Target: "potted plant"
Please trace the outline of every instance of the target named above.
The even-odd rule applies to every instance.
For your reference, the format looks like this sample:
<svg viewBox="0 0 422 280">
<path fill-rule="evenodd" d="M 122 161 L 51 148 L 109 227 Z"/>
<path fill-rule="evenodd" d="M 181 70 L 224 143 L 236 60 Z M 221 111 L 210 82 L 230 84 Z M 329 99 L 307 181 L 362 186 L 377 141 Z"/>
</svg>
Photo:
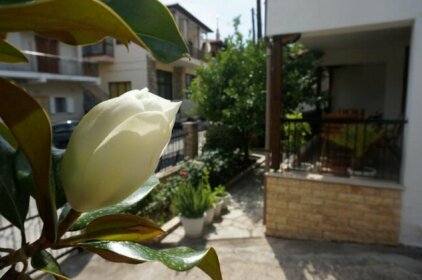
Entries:
<svg viewBox="0 0 422 280">
<path fill-rule="evenodd" d="M 215 210 L 214 206 L 217 201 L 216 197 L 212 191 L 210 186 L 208 185 L 202 190 L 205 192 L 206 200 L 206 205 L 205 218 L 204 223 L 205 221 L 205 225 L 211 224 L 214 218 L 215 214 Z"/>
<path fill-rule="evenodd" d="M 330 135 L 329 140 L 338 145 L 348 149 L 353 153 L 352 155 L 351 166 L 347 170 L 350 176 L 367 176 L 371 177 L 376 175 L 376 169 L 365 165 L 365 157 L 367 157 L 370 149 L 373 145 L 381 140 L 384 135 L 384 130 L 380 129 L 376 126 L 371 124 L 360 123 L 360 124 L 347 125 L 336 134 Z"/>
<path fill-rule="evenodd" d="M 220 216 L 221 212 L 222 209 L 227 207 L 229 203 L 230 199 L 230 194 L 228 193 L 223 185 L 220 185 L 215 188 L 213 193 L 216 198 L 217 202 L 215 206 L 215 214 L 216 216 Z"/>
<path fill-rule="evenodd" d="M 184 184 L 179 187 L 172 201 L 175 208 L 180 214 L 181 220 L 184 227 L 186 236 L 195 238 L 201 236 L 204 224 L 204 213 L 207 209 L 208 205 L 207 196 L 207 192 L 202 188 L 194 188 L 188 181 L 184 181 Z"/>
</svg>

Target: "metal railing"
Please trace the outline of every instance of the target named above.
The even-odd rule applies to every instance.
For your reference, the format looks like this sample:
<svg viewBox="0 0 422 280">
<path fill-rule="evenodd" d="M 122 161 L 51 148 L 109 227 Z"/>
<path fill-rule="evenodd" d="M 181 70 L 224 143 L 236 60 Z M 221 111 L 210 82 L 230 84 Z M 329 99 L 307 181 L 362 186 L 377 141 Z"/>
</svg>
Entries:
<svg viewBox="0 0 422 280">
<path fill-rule="evenodd" d="M 390 180 L 399 182 L 401 169 L 403 138 L 403 130 L 406 120 L 367 120 L 345 119 L 329 119 L 325 120 L 311 119 L 282 119 L 282 136 L 281 140 L 282 168 L 286 170 L 292 170 L 319 173 L 329 173 L 340 176 L 352 176 L 367 177 Z"/>
<path fill-rule="evenodd" d="M 204 58 L 204 54 L 202 50 L 198 48 L 193 46 L 189 46 L 189 52 L 192 57 L 197 59 L 202 60 Z"/>
<path fill-rule="evenodd" d="M 98 43 L 96 44 L 83 47 L 83 55 L 84 57 L 97 56 L 105 55 L 107 56 L 114 57 L 114 39 L 109 37 Z"/>
<path fill-rule="evenodd" d="M 89 76 L 98 76 L 98 72 L 97 67 L 94 63 L 82 61 L 75 57 L 65 57 L 57 55 L 50 54 L 33 51 L 22 51 L 27 57 L 29 61 L 28 63 L 18 64 L 0 63 L 0 70 L 16 71 L 23 72 L 28 72 L 45 73 L 66 75 Z"/>
<path fill-rule="evenodd" d="M 19 230 L 3 217 L 0 214 L 0 247 L 5 248 L 16 250 L 21 247 L 21 234 Z M 28 242 L 33 242 L 38 239 L 42 229 L 43 224 L 39 216 L 36 208 L 35 201 L 31 199 L 28 212 L 28 215 L 25 221 L 25 228 L 26 238 Z M 49 250 L 52 255 L 56 258 L 60 258 L 65 256 L 75 250 L 74 248 L 64 248 L 66 249 L 53 250 Z M 0 270 L 0 277 L 6 272 L 8 268 Z M 0 257 L 4 255 L 4 253 L 0 253 Z M 30 274 L 34 272 L 34 270 L 30 270 Z"/>
<path fill-rule="evenodd" d="M 164 171 L 170 167 L 176 165 L 180 162 L 184 160 L 184 138 L 186 134 L 181 130 L 174 130 L 171 139 L 164 152 L 160 159 L 159 163 L 156 169 L 156 172 Z"/>
</svg>

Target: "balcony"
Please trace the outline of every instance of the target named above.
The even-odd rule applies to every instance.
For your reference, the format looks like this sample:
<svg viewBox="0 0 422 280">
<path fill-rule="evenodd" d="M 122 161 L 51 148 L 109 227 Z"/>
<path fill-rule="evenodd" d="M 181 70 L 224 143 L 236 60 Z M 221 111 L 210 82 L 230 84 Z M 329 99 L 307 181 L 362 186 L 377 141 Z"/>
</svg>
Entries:
<svg viewBox="0 0 422 280">
<path fill-rule="evenodd" d="M 47 80 L 65 80 L 94 82 L 98 82 L 98 72 L 96 64 L 89 62 L 85 62 L 73 57 L 65 57 L 32 51 L 22 51 L 27 57 L 29 61 L 28 63 L 20 64 L 16 64 L 0 63 L 0 74 L 4 77 L 15 79 L 32 80 L 37 80 L 44 82 Z"/>
<path fill-rule="evenodd" d="M 194 46 L 189 46 L 189 52 L 191 56 L 191 57 L 196 59 L 201 60 L 204 58 L 204 52 L 200 49 Z"/>
<path fill-rule="evenodd" d="M 406 121 L 402 120 L 329 118 L 331 119 L 283 119 L 281 145 L 282 169 L 286 171 L 299 171 L 346 177 L 354 177 L 386 180 L 398 183 L 400 179 L 403 139 L 403 131 Z"/>
<path fill-rule="evenodd" d="M 85 61 L 94 62 L 113 62 L 114 60 L 114 39 L 112 38 L 107 38 L 97 44 L 83 47 L 83 56 Z"/>
</svg>

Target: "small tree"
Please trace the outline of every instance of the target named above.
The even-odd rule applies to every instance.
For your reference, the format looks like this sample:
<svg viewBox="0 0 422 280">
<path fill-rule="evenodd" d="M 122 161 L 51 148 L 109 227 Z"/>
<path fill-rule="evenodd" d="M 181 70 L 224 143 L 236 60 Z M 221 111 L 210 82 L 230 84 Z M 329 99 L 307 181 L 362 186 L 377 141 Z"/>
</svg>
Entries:
<svg viewBox="0 0 422 280">
<path fill-rule="evenodd" d="M 252 136 L 260 137 L 264 136 L 265 126 L 266 71 L 266 56 L 264 42 L 255 43 L 250 39 L 245 40 L 238 30 L 239 21 L 238 17 L 234 21 L 235 34 L 226 39 L 226 50 L 218 52 L 216 57 L 210 58 L 207 66 L 200 66 L 197 70 L 197 76 L 191 86 L 192 97 L 198 106 L 198 113 L 209 120 L 238 130 L 242 136 L 241 143 L 246 158 L 248 154 L 248 148 Z M 293 112 L 302 103 L 313 103 L 318 99 L 315 95 L 316 72 L 319 55 L 318 53 L 306 50 L 302 45 L 292 44 L 284 48 L 284 100 L 283 108 L 285 113 Z"/>
<path fill-rule="evenodd" d="M 265 62 L 266 58 L 262 42 L 255 44 L 250 40 L 244 40 L 242 34 L 238 31 L 239 17 L 234 22 L 235 31 L 234 35 L 227 38 L 225 43 L 227 47 L 225 51 L 219 52 L 215 58 L 210 58 L 207 66 L 197 68 L 197 77 L 194 81 L 191 88 L 193 95 L 193 99 L 198 105 L 198 112 L 210 121 L 220 123 L 231 128 L 235 128 L 241 133 L 242 139 L 240 139 L 246 156 L 248 155 L 248 146 L 250 138 L 254 133 L 258 134 L 262 134 L 265 121 Z"/>
</svg>

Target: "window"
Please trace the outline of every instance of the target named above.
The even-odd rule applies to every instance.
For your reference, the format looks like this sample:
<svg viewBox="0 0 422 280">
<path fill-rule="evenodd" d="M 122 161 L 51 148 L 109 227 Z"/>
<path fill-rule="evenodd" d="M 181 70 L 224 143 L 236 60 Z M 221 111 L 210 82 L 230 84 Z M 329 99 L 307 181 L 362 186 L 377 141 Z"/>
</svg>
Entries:
<svg viewBox="0 0 422 280">
<path fill-rule="evenodd" d="M 170 72 L 163 71 L 159 70 L 158 69 L 156 73 L 157 77 L 157 85 L 158 95 L 164 98 L 169 99 L 171 100 L 173 95 L 172 92 L 173 91 L 172 84 L 172 73 Z"/>
<path fill-rule="evenodd" d="M 112 98 L 117 97 L 126 92 L 131 90 L 132 89 L 131 82 L 126 81 L 124 82 L 110 82 L 109 85 L 109 89 L 110 97 Z"/>
<path fill-rule="evenodd" d="M 74 105 L 74 99 L 71 97 L 59 97 L 55 96 L 57 97 L 51 97 L 50 100 L 50 111 L 52 114 L 69 113 L 74 113 L 75 110 Z"/>
</svg>

